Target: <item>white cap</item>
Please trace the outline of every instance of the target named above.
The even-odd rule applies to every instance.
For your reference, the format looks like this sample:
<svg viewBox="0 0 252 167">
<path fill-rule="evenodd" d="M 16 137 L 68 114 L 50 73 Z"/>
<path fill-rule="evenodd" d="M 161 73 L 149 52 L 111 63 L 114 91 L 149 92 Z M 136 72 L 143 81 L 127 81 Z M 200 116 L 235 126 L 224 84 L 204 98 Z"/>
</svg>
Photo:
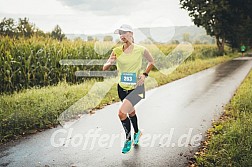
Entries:
<svg viewBox="0 0 252 167">
<path fill-rule="evenodd" d="M 115 34 L 119 34 L 120 29 L 122 31 L 126 31 L 133 32 L 133 30 L 131 26 L 126 24 L 124 24 L 120 26 L 120 28 L 115 30 L 114 32 Z"/>
</svg>

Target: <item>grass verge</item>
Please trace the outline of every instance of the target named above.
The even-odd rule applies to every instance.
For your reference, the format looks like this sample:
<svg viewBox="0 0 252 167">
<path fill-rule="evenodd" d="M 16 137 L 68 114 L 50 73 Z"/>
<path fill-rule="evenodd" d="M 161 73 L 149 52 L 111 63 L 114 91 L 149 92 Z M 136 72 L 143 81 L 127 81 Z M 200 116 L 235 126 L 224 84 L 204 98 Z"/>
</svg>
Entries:
<svg viewBox="0 0 252 167">
<path fill-rule="evenodd" d="M 252 123 L 252 70 L 237 91 L 231 101 L 228 105 L 226 105 L 225 111 L 221 118 L 217 121 L 213 123 L 213 127 L 208 130 L 207 135 L 207 139 L 203 143 L 199 151 L 195 154 L 196 161 L 190 166 L 207 166 L 211 167 L 220 166 L 220 167 L 225 166 L 251 166 L 252 162 Z"/>
</svg>

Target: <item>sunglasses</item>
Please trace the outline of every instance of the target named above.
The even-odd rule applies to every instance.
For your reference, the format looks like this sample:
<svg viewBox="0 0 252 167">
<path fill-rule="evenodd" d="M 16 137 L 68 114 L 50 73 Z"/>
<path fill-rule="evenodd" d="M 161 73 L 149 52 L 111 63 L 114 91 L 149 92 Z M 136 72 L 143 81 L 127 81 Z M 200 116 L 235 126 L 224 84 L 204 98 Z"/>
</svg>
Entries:
<svg viewBox="0 0 252 167">
<path fill-rule="evenodd" d="M 119 30 L 119 35 L 122 35 L 127 33 L 128 32 L 130 31 L 125 31 Z"/>
</svg>

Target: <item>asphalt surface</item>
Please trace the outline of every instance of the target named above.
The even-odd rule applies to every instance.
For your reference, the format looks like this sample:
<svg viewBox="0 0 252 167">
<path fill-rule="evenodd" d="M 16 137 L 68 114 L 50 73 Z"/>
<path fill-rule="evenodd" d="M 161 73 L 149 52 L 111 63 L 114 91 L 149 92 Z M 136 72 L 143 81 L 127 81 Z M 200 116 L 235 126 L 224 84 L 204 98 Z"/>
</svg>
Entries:
<svg viewBox="0 0 252 167">
<path fill-rule="evenodd" d="M 108 166 L 186 166 L 187 160 L 197 149 L 197 147 L 204 138 L 204 134 L 211 125 L 212 121 L 218 119 L 223 111 L 223 106 L 229 102 L 235 91 L 252 68 L 252 58 L 248 58 L 244 57 L 233 60 L 187 77 L 146 92 L 146 99 L 141 101 L 136 107 L 139 121 L 139 127 L 143 132 L 139 146 L 135 147 L 127 154 L 122 154 L 121 149 L 124 139 L 124 135 L 122 127 L 117 115 L 118 109 L 122 103 L 115 103 L 104 108 L 91 115 L 86 115 L 67 128 L 60 127 L 44 131 L 27 137 L 19 141 L 7 144 L 0 149 L 0 166 L 17 167 L 21 166 L 28 167 L 38 166 L 63 167 Z"/>
</svg>

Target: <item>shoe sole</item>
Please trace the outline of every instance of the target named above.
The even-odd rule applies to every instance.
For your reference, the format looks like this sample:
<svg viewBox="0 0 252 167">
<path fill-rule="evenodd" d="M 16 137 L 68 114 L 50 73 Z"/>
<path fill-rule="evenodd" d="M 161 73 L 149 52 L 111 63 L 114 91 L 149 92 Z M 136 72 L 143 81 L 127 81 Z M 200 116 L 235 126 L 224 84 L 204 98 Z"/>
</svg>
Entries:
<svg viewBox="0 0 252 167">
<path fill-rule="evenodd" d="M 131 150 L 131 149 L 127 152 L 122 152 L 122 154 L 128 154 Z"/>
<path fill-rule="evenodd" d="M 131 144 L 131 149 L 127 152 L 122 152 L 122 154 L 128 154 L 132 149 L 133 141 Z"/>
</svg>

